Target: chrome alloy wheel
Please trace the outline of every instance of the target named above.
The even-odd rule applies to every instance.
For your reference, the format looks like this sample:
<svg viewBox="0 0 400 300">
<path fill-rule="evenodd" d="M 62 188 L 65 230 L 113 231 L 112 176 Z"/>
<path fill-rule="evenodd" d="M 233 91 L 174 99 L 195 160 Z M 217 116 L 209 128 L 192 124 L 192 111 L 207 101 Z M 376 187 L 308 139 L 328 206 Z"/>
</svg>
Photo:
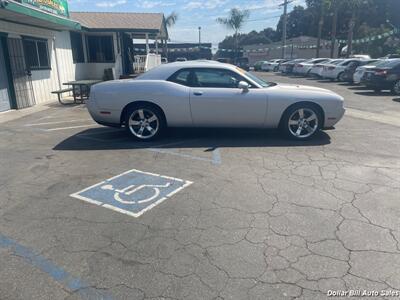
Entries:
<svg viewBox="0 0 400 300">
<path fill-rule="evenodd" d="M 288 123 L 289 132 L 295 137 L 300 139 L 309 137 L 314 134 L 318 127 L 318 118 L 316 114 L 312 109 L 306 108 L 299 108 L 293 112 L 289 118 L 289 125 Z"/>
<path fill-rule="evenodd" d="M 133 135 L 140 139 L 149 139 L 156 135 L 159 129 L 160 125 L 160 121 L 155 113 L 150 110 L 139 108 L 141 109 L 134 110 L 131 114 L 129 118 L 129 122 L 128 123 L 129 129 Z"/>
</svg>

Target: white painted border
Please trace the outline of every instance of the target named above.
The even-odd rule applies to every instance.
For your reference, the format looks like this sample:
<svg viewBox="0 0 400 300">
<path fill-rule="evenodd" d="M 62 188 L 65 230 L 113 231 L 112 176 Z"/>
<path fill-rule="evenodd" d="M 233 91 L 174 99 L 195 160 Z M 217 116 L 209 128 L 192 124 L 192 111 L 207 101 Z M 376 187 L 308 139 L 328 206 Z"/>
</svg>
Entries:
<svg viewBox="0 0 400 300">
<path fill-rule="evenodd" d="M 132 169 L 127 171 L 103 181 L 99 182 L 80 191 L 69 195 L 71 197 L 93 204 L 113 210 L 117 212 L 125 214 L 136 218 L 140 216 L 144 213 L 148 211 L 180 191 L 189 186 L 193 183 L 193 182 L 159 174 L 142 171 L 136 169 Z M 171 192 L 166 196 L 153 203 L 139 212 L 135 213 L 113 206 L 109 204 L 105 203 L 86 197 L 79 195 L 84 192 L 90 189 L 115 179 L 127 174 L 132 173 L 130 172 L 135 172 L 148 175 L 159 177 L 180 182 L 184 182 L 184 185 Z"/>
</svg>

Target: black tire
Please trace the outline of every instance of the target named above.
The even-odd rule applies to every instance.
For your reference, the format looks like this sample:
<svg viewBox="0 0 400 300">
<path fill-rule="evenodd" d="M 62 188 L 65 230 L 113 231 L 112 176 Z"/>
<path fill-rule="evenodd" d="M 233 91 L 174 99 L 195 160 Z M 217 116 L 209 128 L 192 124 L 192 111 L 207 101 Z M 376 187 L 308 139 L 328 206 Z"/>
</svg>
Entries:
<svg viewBox="0 0 400 300">
<path fill-rule="evenodd" d="M 321 109 L 317 105 L 310 103 L 299 103 L 291 106 L 285 111 L 281 119 L 280 125 L 280 129 L 284 134 L 287 137 L 294 140 L 308 140 L 314 137 L 320 130 L 322 126 L 323 119 Z M 306 112 L 312 111 L 315 114 L 317 123 L 315 124 L 310 121 L 310 126 L 313 127 L 315 126 L 315 129 L 311 135 L 303 137 L 297 136 L 293 134 L 293 128 L 290 127 L 289 123 L 290 119 L 299 109 L 303 109 L 305 112 L 305 119 L 306 118 L 312 115 L 306 115 Z"/>
<path fill-rule="evenodd" d="M 125 127 L 127 131 L 131 136 L 137 140 L 142 141 L 151 141 L 155 140 L 161 136 L 164 132 L 166 128 L 166 122 L 164 114 L 161 109 L 154 105 L 147 103 L 137 103 L 139 104 L 134 104 L 129 107 L 125 115 Z M 157 119 L 156 121 L 152 121 L 148 123 L 151 128 L 156 128 L 154 133 L 150 132 L 147 128 L 146 123 L 139 125 L 130 125 L 130 120 L 140 122 L 140 117 L 138 111 L 142 110 L 145 120 L 149 121 L 154 115 Z M 138 136 L 137 127 L 141 127 L 145 127 L 143 131 L 143 137 Z M 148 135 L 146 138 L 145 136 L 147 131 Z"/>
<path fill-rule="evenodd" d="M 400 80 L 399 80 L 395 82 L 391 90 L 391 92 L 395 95 L 400 95 Z"/>
<path fill-rule="evenodd" d="M 338 76 L 338 78 L 337 78 L 339 82 L 345 82 L 346 81 L 344 77 L 344 72 L 341 72 Z"/>
</svg>

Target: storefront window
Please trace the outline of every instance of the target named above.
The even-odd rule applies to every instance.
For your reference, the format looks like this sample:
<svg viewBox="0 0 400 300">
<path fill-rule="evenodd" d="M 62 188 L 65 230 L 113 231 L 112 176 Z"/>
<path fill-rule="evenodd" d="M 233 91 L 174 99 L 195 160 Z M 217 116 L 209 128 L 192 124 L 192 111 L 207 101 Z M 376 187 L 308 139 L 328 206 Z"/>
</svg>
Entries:
<svg viewBox="0 0 400 300">
<path fill-rule="evenodd" d="M 97 36 L 93 35 L 91 36 L 87 36 L 87 46 L 88 58 L 89 62 L 94 63 L 105 63 L 114 62 L 113 36 Z"/>
<path fill-rule="evenodd" d="M 24 38 L 23 41 L 25 56 L 26 65 L 29 70 L 50 69 L 50 64 L 48 48 L 48 44 L 47 40 L 31 38 Z"/>
<path fill-rule="evenodd" d="M 71 44 L 73 58 L 73 62 L 76 63 L 83 63 L 84 61 L 84 53 L 83 46 L 82 37 L 81 33 L 75 32 L 70 32 Z"/>
</svg>

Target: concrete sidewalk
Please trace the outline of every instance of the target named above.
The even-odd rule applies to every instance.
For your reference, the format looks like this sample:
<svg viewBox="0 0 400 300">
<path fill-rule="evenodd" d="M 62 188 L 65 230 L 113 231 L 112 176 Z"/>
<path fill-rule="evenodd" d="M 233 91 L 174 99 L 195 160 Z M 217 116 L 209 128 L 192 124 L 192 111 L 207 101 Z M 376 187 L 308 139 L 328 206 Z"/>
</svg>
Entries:
<svg viewBox="0 0 400 300">
<path fill-rule="evenodd" d="M 59 106 L 61 108 L 71 106 L 69 105 L 61 105 L 57 100 L 54 100 L 46 102 L 38 104 L 37 104 L 31 107 L 20 109 L 12 109 L 7 111 L 1 112 L 0 113 L 0 124 L 4 123 L 24 117 L 35 113 Z M 72 106 L 72 101 L 71 104 Z"/>
</svg>

